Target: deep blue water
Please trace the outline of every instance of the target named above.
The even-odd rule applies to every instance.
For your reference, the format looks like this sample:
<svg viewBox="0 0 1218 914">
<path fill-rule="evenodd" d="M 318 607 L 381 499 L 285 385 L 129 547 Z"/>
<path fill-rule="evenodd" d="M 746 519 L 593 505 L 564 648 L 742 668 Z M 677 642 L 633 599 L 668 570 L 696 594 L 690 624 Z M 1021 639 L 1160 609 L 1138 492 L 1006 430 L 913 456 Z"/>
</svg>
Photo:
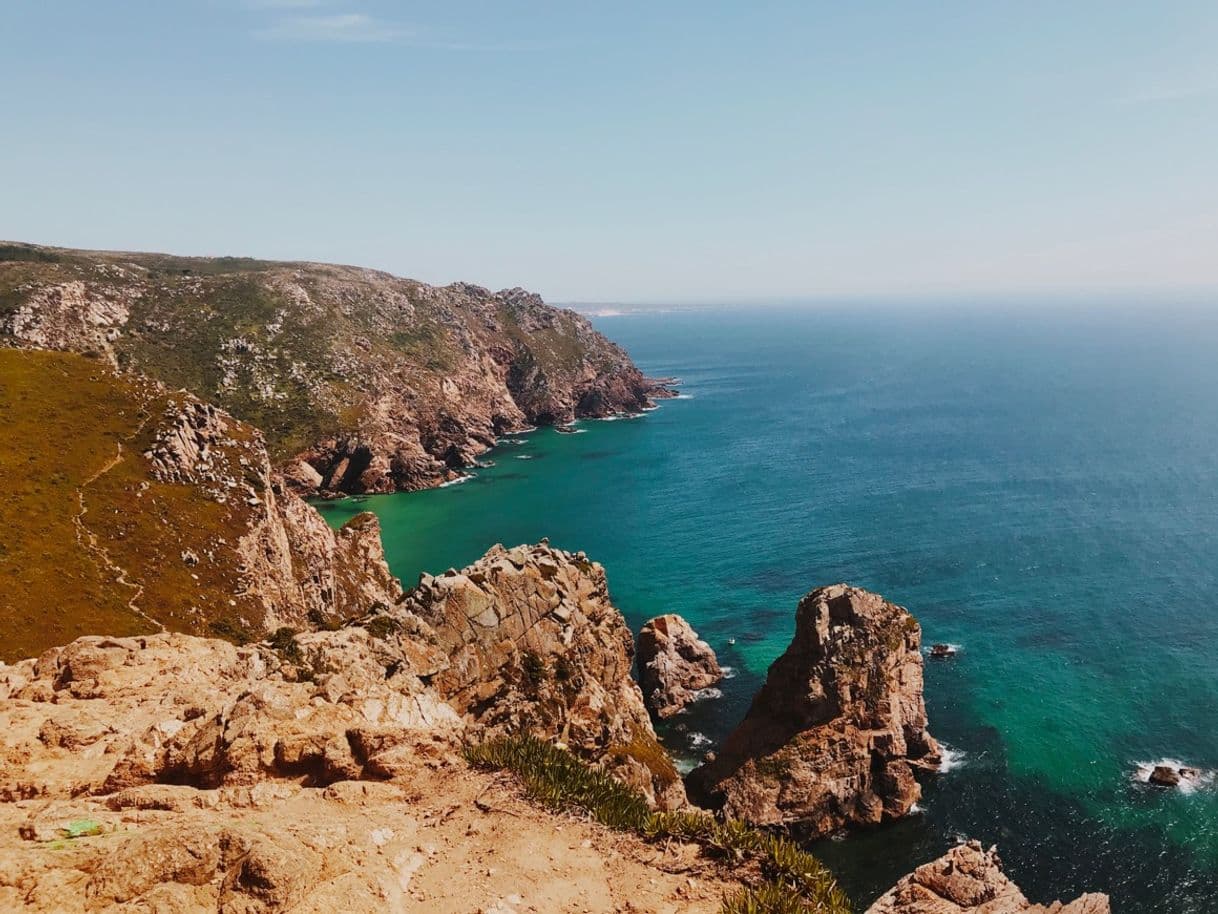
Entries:
<svg viewBox="0 0 1218 914">
<path fill-rule="evenodd" d="M 961 308 L 662 313 L 604 318 L 597 323 L 650 373 L 682 377 L 685 397 L 635 420 L 581 423 L 582 435 L 536 432 L 491 453 L 497 465 L 458 487 L 325 506 L 332 522 L 367 507 L 381 514 L 391 564 L 409 582 L 419 572 L 467 564 L 494 542 L 551 541 L 587 552 L 606 566 L 614 598 L 634 626 L 662 611 L 684 614 L 737 671 L 721 700 L 703 703 L 665 735 L 673 748 L 692 756 L 693 733 L 720 739 L 742 715 L 768 664 L 789 641 L 797 598 L 812 587 L 845 579 L 908 606 L 923 623 L 925 639 L 964 645 L 953 661 L 927 663 L 927 698 L 933 734 L 960 753 L 959 765 L 927 783 L 922 813 L 902 823 L 816 846 L 862 906 L 902 874 L 965 836 L 999 844 L 1010 873 L 1035 902 L 1107 890 L 1123 914 L 1218 911 L 1218 791 L 1162 792 L 1131 782 L 1137 763 L 1168 757 L 1218 769 L 1218 311 L 1046 308 L 1000 312 Z"/>
</svg>

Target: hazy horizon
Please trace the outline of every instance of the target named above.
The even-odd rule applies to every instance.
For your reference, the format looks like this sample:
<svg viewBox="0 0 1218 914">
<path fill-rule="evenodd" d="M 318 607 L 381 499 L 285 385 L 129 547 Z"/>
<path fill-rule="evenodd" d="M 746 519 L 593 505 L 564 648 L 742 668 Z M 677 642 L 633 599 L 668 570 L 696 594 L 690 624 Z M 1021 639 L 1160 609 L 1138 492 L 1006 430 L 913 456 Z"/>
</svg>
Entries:
<svg viewBox="0 0 1218 914">
<path fill-rule="evenodd" d="M 1218 289 L 1218 69 L 1213 60 L 1218 8 L 1200 2 L 979 5 L 956 1 L 919 9 L 902 4 L 621 4 L 603 8 L 523 2 L 390 3 L 385 0 L 192 0 L 178 4 L 8 4 L 0 67 L 8 85 L 0 236 L 54 245 L 352 263 L 440 284 L 463 280 L 494 288 L 523 286 L 557 302 L 664 304 L 891 297 L 1202 294 Z"/>
</svg>

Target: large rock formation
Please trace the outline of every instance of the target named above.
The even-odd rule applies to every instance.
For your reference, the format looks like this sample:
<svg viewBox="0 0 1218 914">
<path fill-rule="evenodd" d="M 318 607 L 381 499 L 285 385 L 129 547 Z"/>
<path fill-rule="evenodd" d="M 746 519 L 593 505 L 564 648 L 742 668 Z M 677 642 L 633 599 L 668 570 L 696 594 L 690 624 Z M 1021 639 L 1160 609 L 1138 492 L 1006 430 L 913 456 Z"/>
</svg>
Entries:
<svg viewBox="0 0 1218 914">
<path fill-rule="evenodd" d="M 246 647 L 178 634 L 82 639 L 0 670 L 0 910 L 102 914 L 260 914 L 288 910 L 302 914 L 551 910 L 693 912 L 713 914 L 729 888 L 687 848 L 656 849 L 577 819 L 557 818 L 523 801 L 507 780 L 467 769 L 457 752 L 460 740 L 476 737 L 443 697 L 423 682 L 447 663 L 422 622 L 397 609 L 337 631 L 307 633 Z"/>
<path fill-rule="evenodd" d="M 400 607 L 430 624 L 451 662 L 430 680 L 484 735 L 525 732 L 565 744 L 575 752 L 602 764 L 664 806 L 673 808 L 686 802 L 682 783 L 666 751 L 658 744 L 638 686 L 630 675 L 634 642 L 620 612 L 610 602 L 603 567 L 579 555 L 541 545 L 508 549 L 497 545 L 471 566 L 439 576 L 425 575 Z"/>
<path fill-rule="evenodd" d="M 374 271 L 350 267 L 228 258 L 181 258 L 152 254 L 89 252 L 0 243 L 0 341 L 12 346 L 81 351 L 193 393 L 264 430 L 273 458 L 294 486 L 305 492 L 379 492 L 427 487 L 451 478 L 502 435 L 529 426 L 638 410 L 668 392 L 657 382 L 644 378 L 623 350 L 602 336 L 579 314 L 546 306 L 538 296 L 516 289 L 495 293 L 463 282 L 440 288 Z"/>
<path fill-rule="evenodd" d="M 397 600 L 402 591 L 384 563 L 377 520 L 362 514 L 337 533 L 275 476 L 260 432 L 184 392 L 171 392 L 152 381 L 118 373 L 101 361 L 70 353 L 0 349 L 0 472 L 7 484 L 0 520 L 7 534 L 0 558 L 6 636 L 0 659 L 16 659 L 85 634 L 143 635 L 163 629 L 249 640 L 280 628 L 336 624 Z"/>
<path fill-rule="evenodd" d="M 1015 884 L 1003 873 L 996 849 L 984 850 L 978 841 L 956 846 L 942 857 L 915 870 L 873 904 L 865 914 L 1110 914 L 1110 905 L 1106 894 L 1087 894 L 1070 903 L 1055 902 L 1048 906 L 1030 903 Z"/>
<path fill-rule="evenodd" d="M 938 768 L 939 748 L 925 728 L 920 627 L 908 612 L 876 595 L 844 584 L 812 590 L 798 605 L 794 639 L 784 654 L 774 662 L 744 721 L 727 739 L 717 757 L 690 774 L 692 796 L 735 817 L 764 825 L 795 824 L 808 835 L 824 836 L 850 825 L 874 824 L 906 814 L 921 794 L 913 771 Z"/>
<path fill-rule="evenodd" d="M 675 614 L 667 614 L 649 620 L 641 629 L 638 639 L 638 660 L 640 685 L 648 708 L 660 718 L 668 718 L 678 713 L 697 698 L 700 691 L 712 687 L 724 677 L 712 647 L 699 637 L 686 620 Z"/>
</svg>

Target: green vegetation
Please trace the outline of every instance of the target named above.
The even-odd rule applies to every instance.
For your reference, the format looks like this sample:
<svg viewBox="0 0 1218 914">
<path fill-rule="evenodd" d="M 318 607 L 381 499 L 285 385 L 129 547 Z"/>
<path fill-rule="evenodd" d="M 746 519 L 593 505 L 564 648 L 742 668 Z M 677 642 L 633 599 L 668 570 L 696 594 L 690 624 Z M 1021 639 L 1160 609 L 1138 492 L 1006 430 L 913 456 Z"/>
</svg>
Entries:
<svg viewBox="0 0 1218 914">
<path fill-rule="evenodd" d="M 102 363 L 69 353 L 0 349 L 0 474 L 6 483 L 6 497 L 0 501 L 0 589 L 5 607 L 5 634 L 0 660 L 15 661 L 90 632 L 121 636 L 155 632 L 159 626 L 195 633 L 217 630 L 236 641 L 248 636 L 240 619 L 260 620 L 262 606 L 239 588 L 239 558 L 231 547 L 218 546 L 219 538 L 234 544 L 249 523 L 250 509 L 241 503 L 218 504 L 196 486 L 165 483 L 152 478 L 143 453 L 152 446 L 156 424 L 167 408 L 168 395 L 147 383 L 117 375 Z M 236 439 L 251 436 L 252 431 L 235 426 L 230 430 Z M 188 550 L 204 560 L 188 565 L 181 556 Z M 217 453 L 216 459 L 237 461 L 237 455 Z"/>
<path fill-rule="evenodd" d="M 722 914 L 850 914 L 850 904 L 827 869 L 816 859 L 787 838 L 762 831 L 735 820 L 723 821 L 707 813 L 695 811 L 653 812 L 641 794 L 563 750 L 533 737 L 500 737 L 465 749 L 468 763 L 487 770 L 509 770 L 521 779 L 529 795 L 555 811 L 582 810 L 611 829 L 634 832 L 649 840 L 675 839 L 700 844 L 708 853 L 729 861 L 755 863 L 766 881 L 757 888 L 747 888 L 725 900 Z"/>
</svg>

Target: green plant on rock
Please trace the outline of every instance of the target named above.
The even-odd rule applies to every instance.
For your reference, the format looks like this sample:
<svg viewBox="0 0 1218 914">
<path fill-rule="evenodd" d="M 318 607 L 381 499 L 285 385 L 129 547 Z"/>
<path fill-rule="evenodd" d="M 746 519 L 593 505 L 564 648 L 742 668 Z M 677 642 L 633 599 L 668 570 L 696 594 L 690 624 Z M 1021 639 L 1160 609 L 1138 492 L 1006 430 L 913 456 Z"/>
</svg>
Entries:
<svg viewBox="0 0 1218 914">
<path fill-rule="evenodd" d="M 521 779 L 528 794 L 554 810 L 583 810 L 604 825 L 619 831 L 633 831 L 648 840 L 676 839 L 701 845 L 709 851 L 735 861 L 755 860 L 768 881 L 761 886 L 744 889 L 725 900 L 721 914 L 850 914 L 850 903 L 822 863 L 787 838 L 761 831 L 735 819 L 721 820 L 708 813 L 694 810 L 652 811 L 642 794 L 560 748 L 530 736 L 499 737 L 464 749 L 465 759 L 472 765 L 486 770 L 509 770 Z"/>
</svg>

